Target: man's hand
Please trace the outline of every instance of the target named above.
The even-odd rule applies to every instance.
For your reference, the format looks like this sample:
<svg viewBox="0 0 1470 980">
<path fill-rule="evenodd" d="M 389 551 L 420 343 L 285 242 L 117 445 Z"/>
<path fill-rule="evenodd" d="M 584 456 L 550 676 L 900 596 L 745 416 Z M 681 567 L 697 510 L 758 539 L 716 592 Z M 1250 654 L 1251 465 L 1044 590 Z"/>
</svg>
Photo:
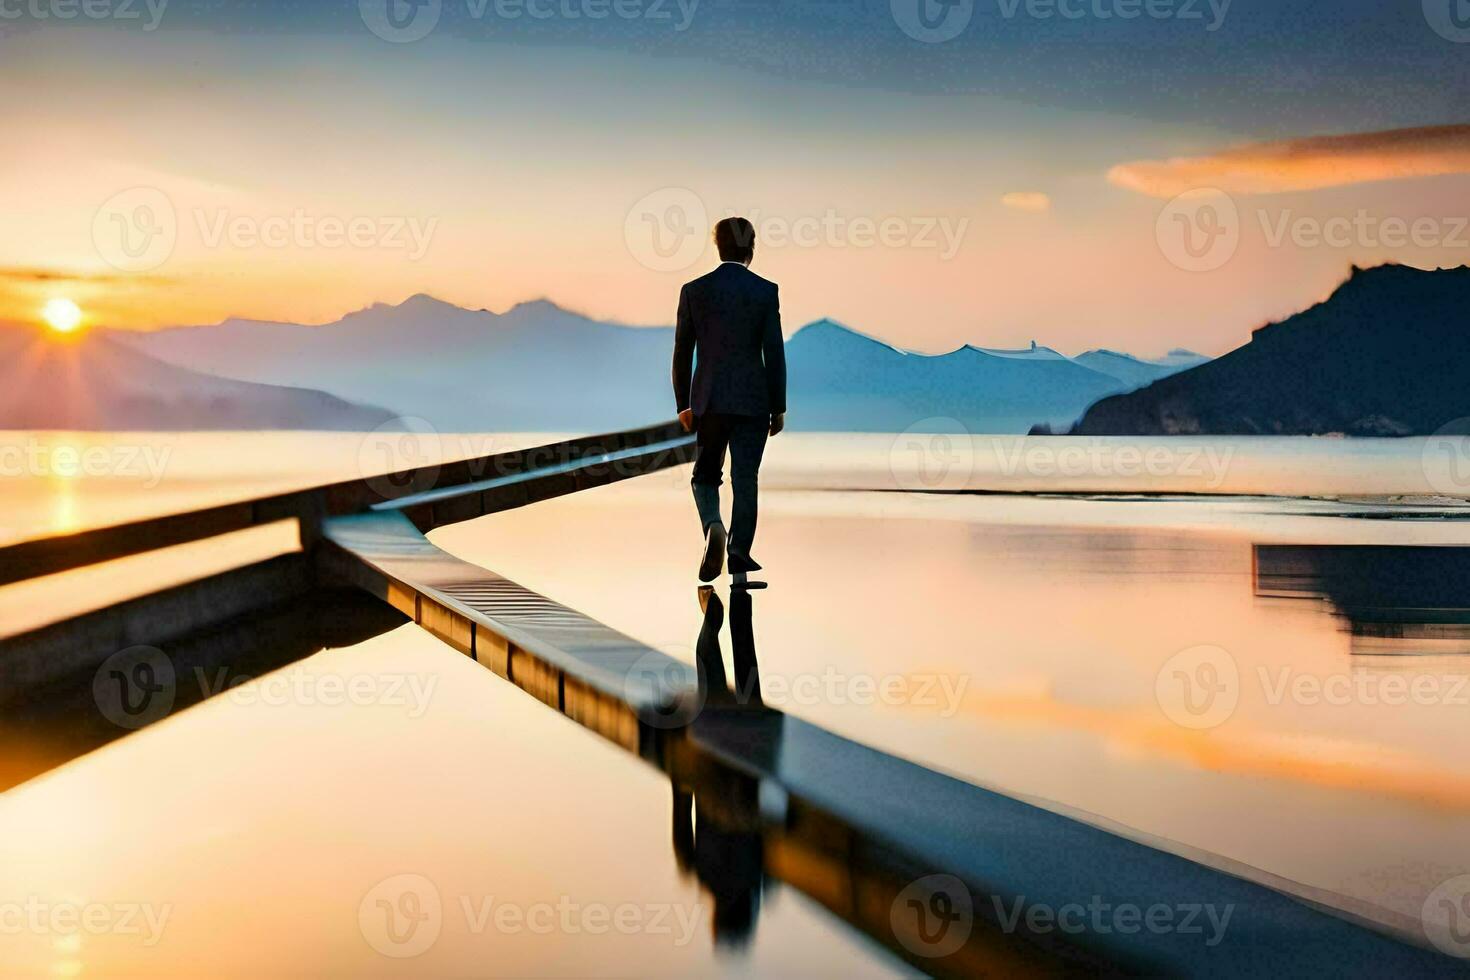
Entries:
<svg viewBox="0 0 1470 980">
<path fill-rule="evenodd" d="M 785 414 L 773 414 L 770 421 L 769 432 L 769 436 L 775 436 L 783 431 L 785 423 Z"/>
<path fill-rule="evenodd" d="M 693 432 L 695 423 L 694 413 L 692 409 L 687 409 L 679 412 L 678 417 L 680 423 L 685 432 Z"/>
</svg>

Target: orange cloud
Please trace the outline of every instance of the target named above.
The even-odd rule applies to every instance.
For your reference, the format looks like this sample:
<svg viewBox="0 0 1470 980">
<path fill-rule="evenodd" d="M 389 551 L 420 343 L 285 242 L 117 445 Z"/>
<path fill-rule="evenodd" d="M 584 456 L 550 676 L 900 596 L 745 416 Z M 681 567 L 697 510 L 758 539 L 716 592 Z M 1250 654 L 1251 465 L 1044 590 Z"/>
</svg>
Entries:
<svg viewBox="0 0 1470 980">
<path fill-rule="evenodd" d="M 1012 192 L 1002 196 L 1001 203 L 1008 208 L 1031 212 L 1044 212 L 1050 210 L 1051 200 L 1047 194 L 1038 192 Z"/>
<path fill-rule="evenodd" d="M 1107 177 L 1112 184 L 1155 197 L 1170 198 L 1189 191 L 1209 187 L 1237 194 L 1263 194 L 1323 188 L 1375 181 L 1470 173 L 1470 124 L 1317 137 L 1246 145 L 1203 156 L 1129 162 L 1113 167 Z"/>
</svg>

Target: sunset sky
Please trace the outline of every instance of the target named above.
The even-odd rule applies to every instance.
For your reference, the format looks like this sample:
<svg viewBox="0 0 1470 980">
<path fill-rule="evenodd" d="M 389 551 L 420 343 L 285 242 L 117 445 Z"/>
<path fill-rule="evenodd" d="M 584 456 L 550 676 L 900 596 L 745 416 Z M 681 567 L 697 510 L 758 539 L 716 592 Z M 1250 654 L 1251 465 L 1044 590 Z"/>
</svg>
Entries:
<svg viewBox="0 0 1470 980">
<path fill-rule="evenodd" d="M 359 307 L 425 292 L 464 306 L 499 310 L 541 296 L 590 315 L 636 324 L 669 324 L 679 284 L 713 264 L 713 249 L 699 249 L 709 222 L 732 211 L 750 215 L 762 235 L 755 270 L 780 282 L 787 332 L 824 315 L 914 350 L 1021 345 L 1034 338 L 1070 353 L 1099 345 L 1153 355 L 1178 346 L 1218 354 L 1245 341 L 1251 328 L 1320 298 L 1356 264 L 1400 261 L 1428 268 L 1470 263 L 1470 33 L 1431 1 L 1155 0 L 1170 17 L 1119 16 L 1144 4 L 1127 0 L 958 0 L 929 41 L 908 0 L 786 4 L 745 0 L 424 0 L 398 8 L 401 23 L 434 27 L 418 41 L 384 40 L 382 1 L 258 4 L 237 12 L 176 0 L 92 2 L 115 16 L 58 18 L 65 0 L 9 0 L 0 6 L 0 67 L 4 144 L 0 149 L 0 319 L 35 323 L 48 300 L 75 300 L 89 324 L 140 328 L 246 317 L 323 323 Z M 1225 228 L 1224 252 L 1188 251 L 1173 236 Z"/>
</svg>

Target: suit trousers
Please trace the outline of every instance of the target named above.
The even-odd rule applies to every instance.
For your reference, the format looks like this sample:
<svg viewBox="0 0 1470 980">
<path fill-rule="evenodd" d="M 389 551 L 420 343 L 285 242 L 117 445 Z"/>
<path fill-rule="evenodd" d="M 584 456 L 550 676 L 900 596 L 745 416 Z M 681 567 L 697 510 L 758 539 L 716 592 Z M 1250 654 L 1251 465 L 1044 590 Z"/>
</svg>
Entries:
<svg viewBox="0 0 1470 980">
<path fill-rule="evenodd" d="M 769 417 L 710 413 L 698 418 L 696 424 L 696 457 L 691 481 L 696 505 L 704 529 L 721 520 L 719 495 L 727 449 L 731 460 L 731 479 L 734 497 L 728 549 L 730 572 L 753 571 L 759 567 L 750 556 L 758 518 L 758 475 L 769 430 Z"/>
</svg>

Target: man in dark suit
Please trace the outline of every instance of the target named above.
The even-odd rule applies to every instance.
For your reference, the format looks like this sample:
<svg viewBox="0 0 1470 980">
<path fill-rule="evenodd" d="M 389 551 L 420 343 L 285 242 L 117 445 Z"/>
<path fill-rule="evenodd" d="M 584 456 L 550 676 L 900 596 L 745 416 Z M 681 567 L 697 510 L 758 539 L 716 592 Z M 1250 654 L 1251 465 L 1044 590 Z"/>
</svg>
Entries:
<svg viewBox="0 0 1470 980">
<path fill-rule="evenodd" d="M 786 375 L 777 286 L 749 271 L 756 241 L 753 226 L 743 217 L 720 220 L 713 233 L 722 263 L 713 271 L 685 285 L 680 294 L 673 358 L 673 385 L 679 417 L 686 431 L 697 432 L 697 449 L 692 486 L 706 541 L 699 577 L 708 583 L 719 574 L 725 558 L 727 535 L 720 515 L 719 490 L 727 448 L 730 456 L 734 501 L 731 528 L 728 538 L 729 568 L 735 585 L 749 585 L 748 574 L 761 568 L 750 554 L 757 521 L 758 473 L 767 437 L 783 430 L 786 407 Z"/>
</svg>

